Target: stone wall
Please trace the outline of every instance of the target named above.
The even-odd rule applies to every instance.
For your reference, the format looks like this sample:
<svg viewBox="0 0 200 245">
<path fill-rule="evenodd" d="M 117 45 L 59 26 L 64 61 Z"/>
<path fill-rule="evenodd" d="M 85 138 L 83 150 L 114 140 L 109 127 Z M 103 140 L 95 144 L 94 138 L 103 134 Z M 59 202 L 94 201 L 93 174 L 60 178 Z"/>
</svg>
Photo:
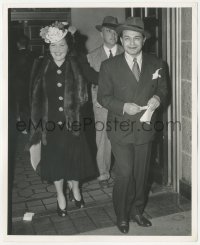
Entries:
<svg viewBox="0 0 200 245">
<path fill-rule="evenodd" d="M 183 8 L 181 11 L 181 27 L 182 25 L 181 34 L 181 83 L 182 90 L 181 88 L 182 108 L 182 116 L 181 114 L 182 122 L 182 180 L 181 178 L 182 183 L 191 185 L 191 156 L 192 144 L 191 127 L 192 123 L 191 119 L 192 113 L 191 101 L 192 95 L 191 97 L 192 74 L 192 8 Z"/>
</svg>

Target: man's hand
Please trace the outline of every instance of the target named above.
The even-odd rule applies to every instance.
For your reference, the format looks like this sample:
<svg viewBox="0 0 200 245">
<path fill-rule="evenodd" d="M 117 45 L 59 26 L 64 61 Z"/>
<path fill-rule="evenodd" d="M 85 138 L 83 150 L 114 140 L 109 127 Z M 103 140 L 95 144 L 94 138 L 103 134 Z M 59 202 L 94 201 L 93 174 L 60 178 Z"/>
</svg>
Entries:
<svg viewBox="0 0 200 245">
<path fill-rule="evenodd" d="M 137 104 L 131 103 L 125 103 L 123 109 L 123 114 L 125 112 L 129 115 L 134 115 L 140 112 L 141 111 L 139 106 Z"/>
<path fill-rule="evenodd" d="M 153 111 L 156 109 L 160 106 L 160 100 L 158 96 L 153 96 L 148 102 L 147 104 L 149 108 Z"/>
</svg>

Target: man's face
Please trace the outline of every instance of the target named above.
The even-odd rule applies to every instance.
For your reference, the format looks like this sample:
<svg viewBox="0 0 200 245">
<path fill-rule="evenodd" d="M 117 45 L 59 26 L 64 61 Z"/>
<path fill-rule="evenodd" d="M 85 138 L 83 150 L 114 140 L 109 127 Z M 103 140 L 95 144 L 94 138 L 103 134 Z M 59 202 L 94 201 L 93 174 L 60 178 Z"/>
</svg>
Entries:
<svg viewBox="0 0 200 245">
<path fill-rule="evenodd" d="M 102 30 L 101 34 L 104 41 L 105 45 L 109 47 L 113 47 L 116 44 L 117 40 L 117 35 L 116 31 L 113 30 L 107 27 L 103 27 Z"/>
<path fill-rule="evenodd" d="M 125 51 L 129 54 L 134 57 L 138 56 L 138 55 L 141 51 L 143 46 L 146 39 L 140 32 L 138 32 L 130 30 L 124 30 L 120 39 L 122 43 L 122 45 Z"/>
</svg>

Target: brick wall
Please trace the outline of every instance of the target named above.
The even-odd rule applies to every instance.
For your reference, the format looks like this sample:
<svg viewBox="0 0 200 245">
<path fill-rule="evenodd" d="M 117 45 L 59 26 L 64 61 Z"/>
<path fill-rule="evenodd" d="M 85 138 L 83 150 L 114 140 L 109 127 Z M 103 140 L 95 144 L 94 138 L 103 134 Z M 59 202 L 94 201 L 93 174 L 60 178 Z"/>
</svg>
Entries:
<svg viewBox="0 0 200 245">
<path fill-rule="evenodd" d="M 183 8 L 181 11 L 181 24 L 182 28 L 181 33 L 181 75 L 182 89 L 181 93 L 182 97 L 182 135 L 182 181 L 190 185 L 191 183 L 191 150 L 192 146 L 191 141 L 192 143 L 191 134 L 191 123 L 192 125 L 191 116 L 192 111 L 191 108 L 191 98 L 192 68 L 192 8 Z"/>
</svg>

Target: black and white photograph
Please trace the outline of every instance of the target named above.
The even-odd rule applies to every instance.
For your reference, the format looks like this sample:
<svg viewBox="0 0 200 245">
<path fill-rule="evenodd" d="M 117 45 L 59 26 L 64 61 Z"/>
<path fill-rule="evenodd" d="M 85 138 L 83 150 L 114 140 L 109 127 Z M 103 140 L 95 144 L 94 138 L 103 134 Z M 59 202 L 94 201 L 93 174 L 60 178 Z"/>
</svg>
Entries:
<svg viewBox="0 0 200 245">
<path fill-rule="evenodd" d="M 77 4 L 42 1 L 36 4 L 2 3 L 3 14 L 2 69 L 3 78 L 1 107 L 3 117 L 1 129 L 2 173 L 2 202 L 1 218 L 4 241 L 56 241 L 68 241 L 72 239 L 84 241 L 117 241 L 118 237 L 127 241 L 197 241 L 198 204 L 197 199 L 197 69 L 197 37 L 198 5 L 196 1 L 186 1 L 168 4 L 132 2 L 124 4 L 83 3 Z"/>
</svg>

